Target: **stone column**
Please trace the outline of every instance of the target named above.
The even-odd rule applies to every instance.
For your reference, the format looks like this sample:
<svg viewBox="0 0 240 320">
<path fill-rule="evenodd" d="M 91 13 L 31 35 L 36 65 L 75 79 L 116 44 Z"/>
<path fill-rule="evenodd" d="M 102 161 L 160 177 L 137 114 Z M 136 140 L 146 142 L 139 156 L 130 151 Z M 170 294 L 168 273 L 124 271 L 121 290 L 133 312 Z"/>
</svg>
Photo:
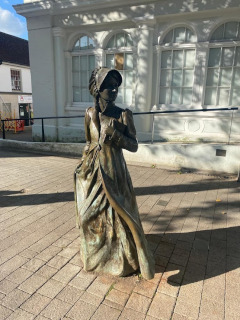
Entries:
<svg viewBox="0 0 240 320">
<path fill-rule="evenodd" d="M 54 46 L 54 55 L 55 73 L 55 77 L 56 99 L 56 104 L 57 116 L 64 116 L 65 114 L 65 109 L 64 111 L 66 100 L 66 90 L 65 75 L 66 77 L 65 68 L 65 55 L 63 45 L 63 39 L 65 35 L 64 30 L 59 27 L 55 27 L 51 30 L 53 30 Z M 65 125 L 65 123 L 64 119 L 58 119 L 57 124 L 57 129 L 58 129 L 57 133 L 58 137 L 56 138 L 59 138 L 60 127 Z"/>
<path fill-rule="evenodd" d="M 155 21 L 154 19 L 146 21 L 144 20 L 138 19 L 134 21 L 137 23 L 139 32 L 139 39 L 137 49 L 137 68 L 135 100 L 135 107 L 134 112 L 143 112 L 150 111 L 152 106 L 152 81 L 153 59 L 153 33 Z M 151 116 L 145 115 L 141 116 L 135 116 L 135 122 L 139 137 L 140 140 L 147 138 L 147 133 L 150 133 L 151 127 Z"/>
</svg>

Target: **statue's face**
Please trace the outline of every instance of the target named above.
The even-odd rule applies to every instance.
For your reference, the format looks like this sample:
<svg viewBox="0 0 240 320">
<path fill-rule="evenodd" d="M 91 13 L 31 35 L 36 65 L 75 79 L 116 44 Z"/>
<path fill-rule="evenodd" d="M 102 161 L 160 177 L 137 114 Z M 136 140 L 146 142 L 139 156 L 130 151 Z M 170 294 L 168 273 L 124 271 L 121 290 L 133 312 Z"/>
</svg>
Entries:
<svg viewBox="0 0 240 320">
<path fill-rule="evenodd" d="M 101 86 L 100 90 L 100 94 L 101 98 L 102 98 L 107 101 L 115 101 L 117 97 L 118 91 L 118 83 L 116 79 L 110 76 L 109 77 L 107 76 Z"/>
</svg>

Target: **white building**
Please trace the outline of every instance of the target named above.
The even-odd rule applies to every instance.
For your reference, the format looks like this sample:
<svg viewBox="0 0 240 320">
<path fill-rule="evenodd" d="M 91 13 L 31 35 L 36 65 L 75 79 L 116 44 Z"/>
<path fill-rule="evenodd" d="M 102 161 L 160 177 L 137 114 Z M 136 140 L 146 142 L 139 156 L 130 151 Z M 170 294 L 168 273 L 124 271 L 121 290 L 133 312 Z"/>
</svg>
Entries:
<svg viewBox="0 0 240 320">
<path fill-rule="evenodd" d="M 85 112 L 86 107 L 92 105 L 92 99 L 88 92 L 88 79 L 93 68 L 99 66 L 116 67 L 123 75 L 123 84 L 120 89 L 117 104 L 124 108 L 128 107 L 134 112 L 144 112 L 154 110 L 193 110 L 240 106 L 240 0 L 211 0 L 213 1 L 183 0 L 168 1 L 164 0 L 128 0 L 116 1 L 98 0 L 52 1 L 48 0 L 34 1 L 25 0 L 24 4 L 15 6 L 16 11 L 27 18 L 35 116 L 53 116 L 78 115 Z M 223 142 L 228 141 L 231 132 L 231 141 L 240 141 L 240 112 L 217 111 L 217 112 L 181 113 L 154 116 L 154 139 L 162 141 L 212 141 Z M 78 118 L 46 121 L 45 132 L 47 140 L 79 140 L 83 138 L 83 120 Z M 151 140 L 152 122 L 152 115 L 134 116 L 139 140 Z M 33 129 L 36 140 L 41 136 L 41 127 L 35 124 Z"/>
<path fill-rule="evenodd" d="M 28 41 L 11 35 L 0 32 L 0 114 L 3 119 L 8 118 L 28 118 L 33 110 L 32 103 L 32 94 L 31 77 L 29 61 Z"/>
</svg>

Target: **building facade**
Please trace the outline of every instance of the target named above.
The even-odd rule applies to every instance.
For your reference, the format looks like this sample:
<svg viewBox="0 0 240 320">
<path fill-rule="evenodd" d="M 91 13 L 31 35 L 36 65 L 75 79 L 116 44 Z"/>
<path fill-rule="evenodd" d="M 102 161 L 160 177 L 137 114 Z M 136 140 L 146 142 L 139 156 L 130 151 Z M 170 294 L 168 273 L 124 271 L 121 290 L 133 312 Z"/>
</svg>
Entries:
<svg viewBox="0 0 240 320">
<path fill-rule="evenodd" d="M 223 0 L 204 1 L 190 0 L 167 1 L 139 0 L 108 1 L 104 0 L 84 1 L 33 1 L 25 0 L 24 4 L 15 6 L 16 11 L 27 18 L 34 103 L 36 116 L 71 116 L 84 114 L 86 108 L 92 105 L 92 99 L 88 91 L 88 80 L 93 69 L 99 66 L 113 67 L 119 70 L 123 76 L 123 83 L 120 88 L 117 103 L 121 108 L 128 108 L 135 112 L 142 112 L 162 110 L 204 110 L 235 107 L 239 107 L 240 103 L 239 89 L 240 85 L 240 2 L 236 0 L 227 1 Z M 163 114 L 157 116 L 147 115 L 135 115 L 135 121 L 139 141 L 155 140 L 160 141 L 208 141 L 227 142 L 230 136 L 231 141 L 240 141 L 240 111 L 215 111 Z M 77 141 L 84 139 L 83 118 L 53 120 L 46 122 L 45 133 L 48 140 Z M 34 136 L 36 140 L 41 137 L 41 126 L 34 124 Z"/>
<path fill-rule="evenodd" d="M 1 118 L 5 119 L 8 118 L 28 118 L 33 111 L 31 77 L 29 60 L 28 41 L 11 35 L 0 32 L 0 110 Z M 27 121 L 26 124 L 30 124 Z"/>
</svg>

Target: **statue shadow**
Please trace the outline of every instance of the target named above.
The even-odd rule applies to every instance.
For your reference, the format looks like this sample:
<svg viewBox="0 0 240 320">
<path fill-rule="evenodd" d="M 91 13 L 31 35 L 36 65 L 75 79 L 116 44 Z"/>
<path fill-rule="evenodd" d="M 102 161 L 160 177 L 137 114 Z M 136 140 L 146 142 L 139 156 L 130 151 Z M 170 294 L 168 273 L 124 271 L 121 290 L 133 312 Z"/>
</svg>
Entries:
<svg viewBox="0 0 240 320">
<path fill-rule="evenodd" d="M 229 227 L 220 229 L 181 233 L 147 234 L 146 237 L 155 257 L 156 272 L 163 273 L 163 277 L 170 285 L 174 286 L 185 285 L 196 282 L 215 277 L 240 268 L 240 227 Z"/>
</svg>

